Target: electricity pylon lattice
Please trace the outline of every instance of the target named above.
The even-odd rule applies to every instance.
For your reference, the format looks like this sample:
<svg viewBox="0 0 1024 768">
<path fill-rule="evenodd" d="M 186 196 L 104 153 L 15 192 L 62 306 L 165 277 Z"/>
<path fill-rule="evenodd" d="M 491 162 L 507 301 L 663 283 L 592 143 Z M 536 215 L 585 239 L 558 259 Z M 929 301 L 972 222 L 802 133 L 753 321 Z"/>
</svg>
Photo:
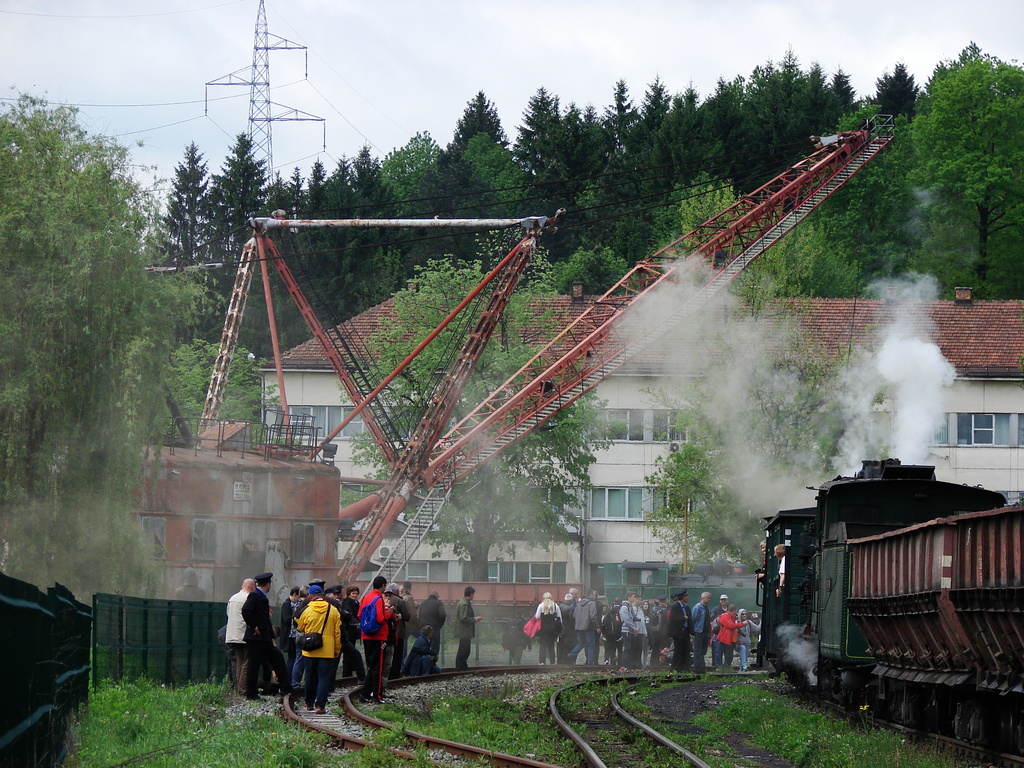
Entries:
<svg viewBox="0 0 1024 768">
<path fill-rule="evenodd" d="M 255 28 L 252 67 L 239 70 L 206 83 L 207 86 L 216 85 L 248 86 L 250 91 L 249 128 L 248 135 L 252 145 L 253 156 L 258 160 L 263 160 L 269 175 L 273 170 L 272 121 L 308 121 L 325 122 L 323 118 L 272 102 L 270 98 L 271 85 L 269 52 L 273 50 L 307 50 L 306 46 L 301 45 L 269 33 L 266 18 L 264 0 L 260 0 Z M 274 114 L 274 107 L 284 111 Z M 306 74 L 308 78 L 308 53 Z"/>
</svg>

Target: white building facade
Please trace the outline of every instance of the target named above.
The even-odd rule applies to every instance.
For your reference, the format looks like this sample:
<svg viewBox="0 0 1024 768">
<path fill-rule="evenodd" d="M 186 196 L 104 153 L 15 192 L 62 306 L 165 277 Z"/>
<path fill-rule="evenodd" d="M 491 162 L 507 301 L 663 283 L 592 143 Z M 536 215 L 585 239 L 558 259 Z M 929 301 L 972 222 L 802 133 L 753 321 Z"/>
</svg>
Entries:
<svg viewBox="0 0 1024 768">
<path fill-rule="evenodd" d="M 490 565 L 490 581 L 600 584 L 600 568 L 607 564 L 673 560 L 672 554 L 663 551 L 646 520 L 656 501 L 645 480 L 655 470 L 655 463 L 685 437 L 674 433 L 673 413 L 658 402 L 657 389 L 665 380 L 634 366 L 609 377 L 595 389 L 612 429 L 610 447 L 597 453 L 597 460 L 590 470 L 591 489 L 570 542 L 553 542 L 547 547 L 516 546 L 515 561 L 495 559 Z M 1024 323 L 1019 302 L 976 302 L 967 300 L 930 302 L 925 309 L 930 318 L 926 331 L 958 373 L 948 394 L 945 424 L 929 448 L 928 463 L 934 463 L 938 479 L 984 487 L 1004 493 L 1012 503 L 1021 495 L 1024 442 L 1024 389 L 1020 363 L 1024 350 Z M 839 299 L 801 302 L 797 321 L 807 338 L 820 346 L 824 354 L 841 354 L 844 349 L 868 346 L 893 309 L 887 302 Z M 351 405 L 326 361 L 310 341 L 284 354 L 284 382 L 290 411 L 315 416 L 318 425 L 329 429 L 339 423 Z M 403 576 L 415 581 L 465 581 L 463 566 L 449 549 L 422 545 Z M 374 470 L 357 464 L 352 453 L 352 437 L 365 429 L 357 418 L 338 436 L 335 463 L 343 477 L 355 482 Z M 883 403 L 875 410 L 883 421 L 893 417 L 893 403 Z M 268 384 L 276 381 L 273 370 L 263 371 Z"/>
</svg>

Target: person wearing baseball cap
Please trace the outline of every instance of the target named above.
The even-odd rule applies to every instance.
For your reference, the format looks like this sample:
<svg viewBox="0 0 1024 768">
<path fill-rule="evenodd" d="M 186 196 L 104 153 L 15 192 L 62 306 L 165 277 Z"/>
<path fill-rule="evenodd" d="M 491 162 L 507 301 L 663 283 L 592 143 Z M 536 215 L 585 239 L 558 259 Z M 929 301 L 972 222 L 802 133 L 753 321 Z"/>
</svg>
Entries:
<svg viewBox="0 0 1024 768">
<path fill-rule="evenodd" d="M 711 637 L 712 661 L 714 667 L 719 669 L 722 665 L 723 655 L 722 645 L 718 639 L 718 634 L 720 627 L 719 618 L 728 611 L 729 603 L 729 598 L 727 594 L 721 594 L 719 600 L 719 604 L 710 611 L 711 627 L 712 634 Z"/>
</svg>

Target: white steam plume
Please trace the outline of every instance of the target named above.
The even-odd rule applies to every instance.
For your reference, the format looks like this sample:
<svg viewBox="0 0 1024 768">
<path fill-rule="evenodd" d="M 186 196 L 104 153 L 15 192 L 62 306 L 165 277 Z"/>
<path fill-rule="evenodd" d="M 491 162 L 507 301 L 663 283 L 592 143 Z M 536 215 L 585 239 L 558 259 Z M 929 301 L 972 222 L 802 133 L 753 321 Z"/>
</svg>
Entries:
<svg viewBox="0 0 1024 768">
<path fill-rule="evenodd" d="M 861 460 L 883 458 L 883 454 L 898 458 L 905 463 L 921 463 L 927 461 L 929 443 L 942 424 L 949 389 L 955 380 L 955 370 L 931 339 L 933 328 L 929 310 L 938 292 L 933 278 L 916 276 L 902 281 L 888 281 L 872 286 L 892 303 L 891 321 L 877 334 L 879 345 L 875 353 L 866 355 L 859 364 L 850 367 L 844 377 L 844 397 L 840 404 L 847 426 L 840 445 L 842 471 L 851 472 L 859 468 Z M 887 399 L 891 411 L 887 414 L 878 405 Z"/>
</svg>

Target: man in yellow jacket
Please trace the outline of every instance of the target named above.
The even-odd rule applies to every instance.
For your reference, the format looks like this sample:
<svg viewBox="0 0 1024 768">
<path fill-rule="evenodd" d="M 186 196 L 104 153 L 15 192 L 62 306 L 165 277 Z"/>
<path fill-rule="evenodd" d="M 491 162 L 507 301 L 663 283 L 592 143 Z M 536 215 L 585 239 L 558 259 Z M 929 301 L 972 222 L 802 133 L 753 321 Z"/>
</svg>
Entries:
<svg viewBox="0 0 1024 768">
<path fill-rule="evenodd" d="M 309 604 L 296 621 L 297 630 L 304 635 L 319 633 L 322 637 L 322 646 L 313 650 L 302 649 L 302 654 L 306 660 L 305 703 L 307 711 L 315 708 L 316 714 L 325 714 L 327 700 L 331 687 L 335 661 L 342 650 L 340 613 L 325 600 L 322 587 L 315 585 L 309 587 Z"/>
</svg>

